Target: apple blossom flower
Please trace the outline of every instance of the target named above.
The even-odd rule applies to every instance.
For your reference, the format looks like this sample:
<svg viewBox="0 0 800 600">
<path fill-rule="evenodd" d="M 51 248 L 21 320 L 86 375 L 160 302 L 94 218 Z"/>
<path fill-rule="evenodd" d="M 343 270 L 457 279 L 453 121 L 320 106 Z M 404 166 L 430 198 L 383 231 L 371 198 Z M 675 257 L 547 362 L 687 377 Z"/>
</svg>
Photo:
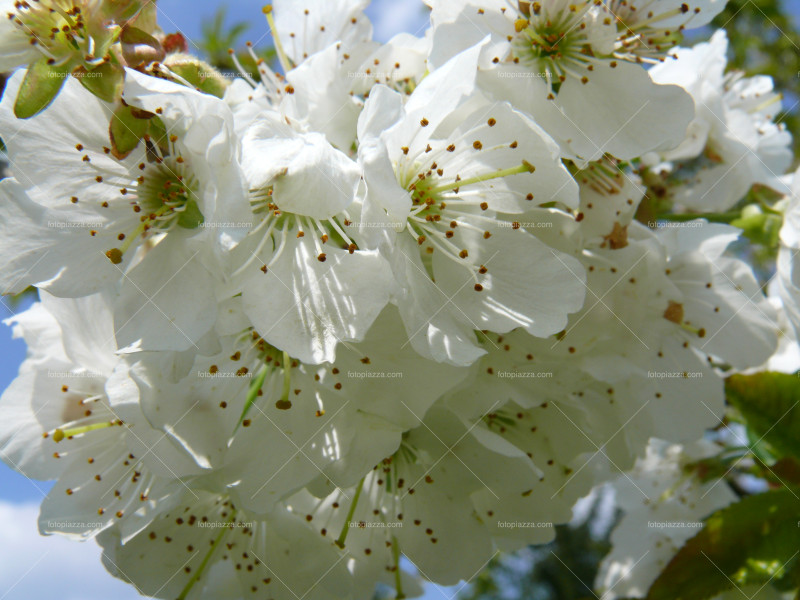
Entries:
<svg viewBox="0 0 800 600">
<path fill-rule="evenodd" d="M 359 155 L 367 188 L 361 219 L 377 247 L 385 248 L 403 292 L 397 299 L 412 345 L 426 357 L 467 365 L 482 353 L 474 343 L 474 329 L 489 329 L 503 333 L 522 326 L 534 335 L 547 336 L 562 329 L 568 313 L 579 309 L 583 301 L 582 269 L 575 258 L 547 246 L 516 223 L 528 210 L 551 201 L 567 208 L 577 206 L 575 185 L 558 159 L 558 148 L 537 125 L 505 103 L 485 102 L 474 90 L 476 61 L 481 45 L 464 52 L 423 80 L 403 106 L 401 95 L 382 85 L 373 89 L 359 122 Z"/>
<path fill-rule="evenodd" d="M 112 574 L 135 585 L 142 593 L 159 598 L 221 598 L 225 593 L 237 597 L 246 597 L 261 593 L 280 600 L 301 597 L 316 600 L 332 600 L 349 597 L 352 581 L 346 562 L 338 549 L 314 531 L 305 519 L 292 514 L 283 505 L 266 515 L 253 513 L 239 507 L 224 494 L 202 491 L 194 495 L 187 492 L 177 505 L 161 515 L 135 536 L 126 540 L 115 528 L 106 531 L 97 539 L 104 551 L 104 563 Z"/>
<path fill-rule="evenodd" d="M 431 0 L 433 43 L 429 61 L 435 70 L 459 52 L 490 36 L 481 54 L 479 83 L 483 89 L 497 99 L 510 101 L 515 107 L 531 116 L 549 134 L 559 142 L 565 154 L 583 161 L 597 160 L 605 153 L 627 160 L 653 150 L 674 148 L 681 141 L 691 116 L 691 100 L 679 86 L 657 85 L 634 57 L 630 60 L 616 54 L 628 33 L 627 27 L 619 34 L 615 16 L 606 4 L 587 1 L 575 3 L 564 0 L 542 3 L 510 3 L 505 0 L 456 4 L 441 0 Z"/>
<path fill-rule="evenodd" d="M 194 346 L 213 324 L 217 302 L 208 282 L 224 278 L 219 268 L 222 253 L 244 235 L 243 224 L 249 216 L 244 179 L 238 163 L 238 142 L 233 136 L 232 117 L 226 105 L 220 100 L 176 84 L 129 71 L 124 95 L 128 103 L 145 112 L 144 122 L 163 134 L 149 135 L 125 156 L 113 149 L 109 137 L 110 108 L 71 79 L 49 109 L 25 123 L 15 118 L 9 105 L 22 76 L 13 77 L 0 108 L 0 121 L 15 178 L 2 181 L 3 198 L 2 249 L 11 259 L 0 278 L 3 293 L 16 293 L 35 283 L 57 296 L 78 297 L 91 294 L 109 285 L 119 285 L 119 299 L 115 305 L 116 334 L 121 348 L 183 350 Z M 74 107 L 80 105 L 86 123 L 74 121 Z"/>
<path fill-rule="evenodd" d="M 780 179 L 791 164 L 791 136 L 782 124 L 774 122 L 781 109 L 781 96 L 774 91 L 771 78 L 764 76 L 746 78 L 739 72 L 724 73 L 728 43 L 725 31 L 721 30 L 714 34 L 709 42 L 698 44 L 692 48 L 679 48 L 672 51 L 677 60 L 670 60 L 651 69 L 650 74 L 656 83 L 681 85 L 695 100 L 695 116 L 688 129 L 686 138 L 678 147 L 655 156 L 646 156 L 645 161 L 656 172 L 666 173 L 669 196 L 677 205 L 700 211 L 710 212 L 727 210 L 739 201 L 754 184 L 761 184 L 785 193 L 789 191 Z"/>
<path fill-rule="evenodd" d="M 612 550 L 604 559 L 597 577 L 597 586 L 604 596 L 613 600 L 619 597 L 645 597 L 650 586 L 661 571 L 685 542 L 696 534 L 702 525 L 700 520 L 736 501 L 736 496 L 726 484 L 717 480 L 702 482 L 694 473 L 686 472 L 691 463 L 719 454 L 721 448 L 710 442 L 702 440 L 683 446 L 670 444 L 654 438 L 648 447 L 646 455 L 639 459 L 630 473 L 620 477 L 612 484 L 616 493 L 616 502 L 625 514 L 611 534 Z"/>
<path fill-rule="evenodd" d="M 45 534 L 56 533 L 85 540 L 114 525 L 126 536 L 134 534 L 183 492 L 185 485 L 175 473 L 179 467 L 170 448 L 157 439 L 142 440 L 152 432 L 138 403 L 138 394 L 128 374 L 128 364 L 116 354 L 110 298 L 106 293 L 75 299 L 60 299 L 43 292 L 42 302 L 14 318 L 17 333 L 25 338 L 31 350 L 19 374 L 0 399 L 1 430 L 0 445 L 4 461 L 27 477 L 58 480 L 42 502 L 39 524 L 40 531 Z M 162 477 L 144 463 L 147 454 L 167 476 Z"/>
</svg>

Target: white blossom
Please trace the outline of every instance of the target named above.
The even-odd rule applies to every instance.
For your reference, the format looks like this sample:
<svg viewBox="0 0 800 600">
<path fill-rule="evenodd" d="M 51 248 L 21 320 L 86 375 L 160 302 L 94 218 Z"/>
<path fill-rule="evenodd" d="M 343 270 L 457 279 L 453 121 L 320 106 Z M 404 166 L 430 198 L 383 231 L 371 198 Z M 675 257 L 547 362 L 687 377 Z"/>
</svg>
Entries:
<svg viewBox="0 0 800 600">
<path fill-rule="evenodd" d="M 695 116 L 688 129 L 686 138 L 677 148 L 661 154 L 659 159 L 667 163 L 654 166 L 655 170 L 671 174 L 671 194 L 675 202 L 690 209 L 710 212 L 727 210 L 742 198 L 754 184 L 761 184 L 782 191 L 787 191 L 780 178 L 792 163 L 791 136 L 776 119 L 782 109 L 781 95 L 774 92 L 771 78 L 764 76 L 746 78 L 741 72 L 725 73 L 728 42 L 724 31 L 720 30 L 706 43 L 699 44 L 692 48 L 679 48 L 673 51 L 676 60 L 669 60 L 652 68 L 650 73 L 654 81 L 663 84 L 679 84 L 691 94 L 695 104 Z"/>
</svg>

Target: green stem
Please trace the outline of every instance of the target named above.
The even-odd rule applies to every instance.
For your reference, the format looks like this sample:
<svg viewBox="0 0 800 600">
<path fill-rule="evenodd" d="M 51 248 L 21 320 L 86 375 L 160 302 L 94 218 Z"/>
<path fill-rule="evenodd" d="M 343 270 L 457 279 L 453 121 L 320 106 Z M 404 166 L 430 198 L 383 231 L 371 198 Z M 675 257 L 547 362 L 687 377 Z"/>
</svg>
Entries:
<svg viewBox="0 0 800 600">
<path fill-rule="evenodd" d="M 365 479 L 364 476 L 360 481 L 350 506 L 344 526 L 335 544 L 341 548 L 344 548 L 347 535 L 348 535 L 353 516 L 355 512 L 361 493 Z"/>
<path fill-rule="evenodd" d="M 394 570 L 396 593 L 396 600 L 401 600 L 406 598 L 402 586 L 402 573 L 400 569 L 400 551 L 398 542 L 396 537 L 392 535 L 392 552 L 395 572 Z"/>
<path fill-rule="evenodd" d="M 269 370 L 268 366 L 265 363 L 260 370 L 255 380 L 251 385 L 248 391 L 245 405 L 242 413 L 237 425 L 236 430 L 241 426 L 253 404 L 254 404 L 259 392 L 262 387 Z"/>
<path fill-rule="evenodd" d="M 215 539 L 211 547 L 198 568 L 182 590 L 177 600 L 185 600 L 195 584 L 200 578 L 207 567 L 213 554 L 221 542 L 228 528 L 228 526 L 234 522 L 236 514 L 234 510 L 225 525 Z"/>
</svg>

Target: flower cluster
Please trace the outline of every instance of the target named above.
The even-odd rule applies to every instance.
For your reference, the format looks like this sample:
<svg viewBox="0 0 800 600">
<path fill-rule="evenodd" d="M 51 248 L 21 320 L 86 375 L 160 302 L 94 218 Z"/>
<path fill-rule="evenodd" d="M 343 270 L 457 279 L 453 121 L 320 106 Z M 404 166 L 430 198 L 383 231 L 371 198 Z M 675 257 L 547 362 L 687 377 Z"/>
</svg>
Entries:
<svg viewBox="0 0 800 600">
<path fill-rule="evenodd" d="M 747 264 L 726 251 L 740 230 L 698 218 L 673 227 L 649 226 L 643 200 L 654 195 L 697 211 L 727 210 L 756 183 L 786 194 L 790 136 L 773 120 L 780 105 L 769 80 L 724 73 L 724 32 L 692 49 L 678 48 L 684 30 L 707 25 L 724 2 L 429 0 L 432 27 L 422 39 L 402 33 L 383 45 L 373 41 L 365 0 L 278 0 L 264 9 L 280 64 L 268 64 L 249 47 L 255 66 L 230 82 L 159 30 L 139 1 L 22 0 L 10 6 L 0 49 L 4 66 L 31 65 L 10 77 L 0 108 L 0 128 L 14 176 L 0 182 L 0 287 L 5 294 L 36 287 L 41 301 L 10 321 L 30 350 L 17 378 L 0 399 L 0 446 L 5 462 L 30 477 L 58 480 L 41 506 L 40 531 L 99 542 L 107 569 L 147 595 L 162 598 L 368 598 L 378 583 L 395 587 L 398 598 L 418 595 L 422 578 L 449 585 L 474 576 L 497 552 L 552 540 L 554 524 L 570 521 L 572 505 L 600 482 L 634 466 L 652 438 L 691 444 L 723 416 L 723 372 L 763 365 L 777 349 L 776 313 Z M 507 522 L 548 523 L 546 527 L 506 527 Z M 42 84 L 54 72 L 58 88 Z M 798 244 L 788 231 L 787 253 Z"/>
</svg>

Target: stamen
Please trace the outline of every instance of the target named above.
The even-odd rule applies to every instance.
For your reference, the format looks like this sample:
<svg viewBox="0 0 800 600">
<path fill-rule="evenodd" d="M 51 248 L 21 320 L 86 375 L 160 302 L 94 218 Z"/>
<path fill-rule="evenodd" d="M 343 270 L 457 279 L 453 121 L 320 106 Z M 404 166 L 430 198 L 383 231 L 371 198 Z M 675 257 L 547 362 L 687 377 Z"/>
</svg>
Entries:
<svg viewBox="0 0 800 600">
<path fill-rule="evenodd" d="M 166 75 L 171 79 L 191 89 L 195 89 L 195 85 L 191 83 L 184 78 L 173 71 L 166 66 L 162 63 L 158 63 L 153 66 L 153 70 L 160 72 Z"/>
<path fill-rule="evenodd" d="M 234 271 L 233 276 L 237 276 L 243 272 L 254 260 L 256 260 L 266 244 L 272 239 L 272 233 L 278 221 L 270 216 L 265 218 L 254 231 L 255 232 L 261 227 L 263 223 L 269 223 L 268 229 L 263 236 L 255 250 L 252 252 L 250 257 L 246 260 L 244 264 Z"/>
<path fill-rule="evenodd" d="M 438 194 L 446 191 L 450 191 L 464 186 L 523 173 L 534 173 L 535 167 L 527 161 L 523 161 L 522 165 L 497 171 L 489 174 L 476 176 L 471 178 L 456 181 L 449 184 L 440 185 L 429 190 L 430 195 Z"/>
<path fill-rule="evenodd" d="M 763 102 L 754 107 L 753 112 L 759 112 L 776 103 L 779 103 L 782 99 L 782 94 L 775 94 Z"/>
<path fill-rule="evenodd" d="M 277 249 L 267 264 L 267 268 L 269 268 L 279 259 L 287 245 L 288 235 L 288 225 L 284 225 L 282 231 L 282 235 L 280 243 Z"/>
<path fill-rule="evenodd" d="M 283 351 L 283 365 L 282 363 L 284 378 L 281 398 L 276 403 L 276 407 L 280 410 L 287 410 L 291 408 L 292 404 L 289 398 L 291 390 L 291 359 L 287 352 Z"/>
<path fill-rule="evenodd" d="M 123 422 L 119 421 L 112 421 L 110 422 L 105 422 L 79 427 L 70 428 L 65 430 L 60 428 L 56 429 L 52 435 L 53 442 L 59 443 L 66 438 L 70 438 L 78 435 L 119 425 Z"/>
<path fill-rule="evenodd" d="M 686 331 L 696 335 L 701 338 L 705 337 L 706 333 L 705 328 L 696 328 L 686 323 L 680 323 L 680 327 Z"/>
<path fill-rule="evenodd" d="M 113 264 L 121 264 L 123 256 L 130 248 L 137 238 L 149 228 L 152 218 L 145 218 L 133 232 L 131 235 L 126 236 L 124 243 L 118 248 L 113 248 L 106 252 L 106 255 Z M 157 218 L 172 210 L 174 207 L 165 204 L 151 215 Z"/>
<path fill-rule="evenodd" d="M 249 72 L 245 70 L 238 58 L 235 51 L 233 49 L 229 49 L 228 52 L 231 59 L 237 69 L 244 79 L 254 88 L 258 86 L 257 82 L 250 76 Z"/>
<path fill-rule="evenodd" d="M 241 426 L 262 388 L 267 375 L 270 370 L 269 365 L 265 364 L 260 369 L 255 381 L 250 385 L 247 396 L 245 405 L 236 428 L 236 431 Z"/>
<path fill-rule="evenodd" d="M 272 5 L 267 5 L 263 7 L 263 11 L 266 17 L 275 45 L 276 52 L 285 74 L 288 73 L 292 68 L 291 62 L 285 52 L 278 33 L 272 13 Z"/>
<path fill-rule="evenodd" d="M 361 478 L 352 501 L 342 530 L 339 536 L 335 542 L 338 547 L 344 549 L 346 538 L 349 532 L 351 523 L 361 494 L 366 476 Z"/>
<path fill-rule="evenodd" d="M 645 20 L 636 22 L 633 26 L 625 26 L 630 29 L 635 30 L 644 28 L 648 28 L 651 23 L 657 22 L 663 19 L 668 19 L 674 16 L 677 16 L 684 13 L 679 6 L 673 10 L 657 14 Z"/>
</svg>

